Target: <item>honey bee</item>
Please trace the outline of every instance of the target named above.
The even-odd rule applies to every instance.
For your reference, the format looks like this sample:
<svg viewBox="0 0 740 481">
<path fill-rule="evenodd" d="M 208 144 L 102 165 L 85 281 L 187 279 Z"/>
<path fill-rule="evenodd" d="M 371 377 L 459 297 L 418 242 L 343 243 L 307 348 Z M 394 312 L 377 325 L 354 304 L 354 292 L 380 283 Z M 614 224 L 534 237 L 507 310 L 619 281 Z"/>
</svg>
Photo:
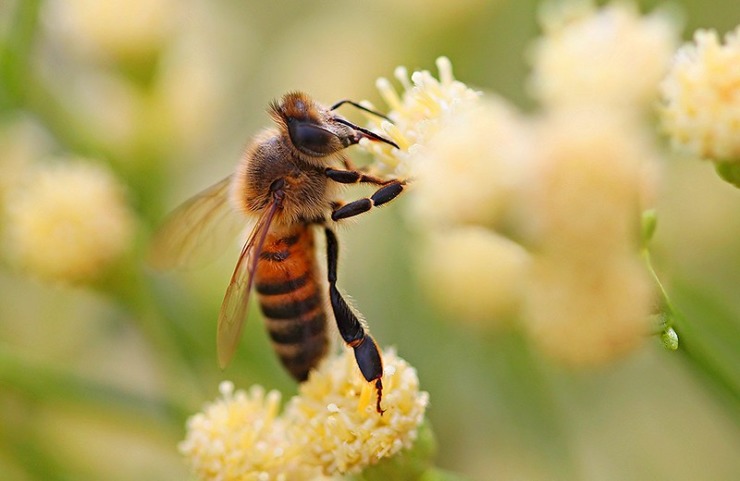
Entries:
<svg viewBox="0 0 740 481">
<path fill-rule="evenodd" d="M 229 363 L 236 350 L 247 314 L 250 292 L 254 286 L 274 349 L 288 372 L 298 381 L 304 381 L 328 350 L 325 301 L 314 249 L 314 230 L 322 227 L 326 238 L 326 248 L 329 298 L 340 336 L 353 350 L 357 364 L 365 380 L 373 383 L 377 392 L 376 411 L 381 413 L 383 363 L 377 344 L 339 292 L 337 285 L 338 242 L 332 223 L 369 211 L 392 200 L 405 189 L 404 180 L 379 178 L 356 169 L 342 151 L 364 138 L 398 147 L 394 142 L 348 121 L 334 112 L 340 105 L 349 104 L 379 116 L 388 118 L 347 99 L 326 108 L 303 92 L 293 92 L 270 104 L 268 111 L 276 125 L 259 133 L 247 149 L 235 173 L 197 195 L 176 209 L 154 239 L 152 261 L 156 268 L 171 268 L 186 265 L 198 250 L 207 249 L 210 235 L 222 229 L 223 219 L 235 209 L 257 220 L 241 251 L 222 304 L 217 325 L 217 347 L 219 364 L 223 368 Z M 336 199 L 340 185 L 362 183 L 379 186 L 372 196 L 344 204 Z"/>
</svg>

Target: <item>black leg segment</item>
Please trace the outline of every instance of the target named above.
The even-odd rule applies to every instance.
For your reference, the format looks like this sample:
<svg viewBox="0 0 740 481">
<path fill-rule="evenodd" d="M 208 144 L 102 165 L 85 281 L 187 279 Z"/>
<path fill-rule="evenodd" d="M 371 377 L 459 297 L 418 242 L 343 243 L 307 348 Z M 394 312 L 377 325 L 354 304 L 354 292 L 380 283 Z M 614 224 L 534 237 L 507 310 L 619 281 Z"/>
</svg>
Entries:
<svg viewBox="0 0 740 481">
<path fill-rule="evenodd" d="M 377 345 L 372 337 L 366 332 L 358 318 L 343 298 L 336 286 L 337 279 L 338 243 L 335 233 L 330 229 L 326 227 L 328 278 L 331 304 L 340 334 L 345 343 L 353 348 L 356 361 L 361 372 L 366 381 L 370 382 L 375 381 L 377 396 L 376 411 L 381 414 L 382 384 L 381 378 L 383 373 L 382 359 Z"/>
<path fill-rule="evenodd" d="M 372 195 L 370 199 L 372 200 L 373 206 L 379 206 L 388 202 L 392 200 L 400 194 L 403 190 L 403 185 L 397 182 L 393 182 L 379 189 Z"/>
<path fill-rule="evenodd" d="M 336 221 L 361 214 L 375 207 L 382 205 L 396 198 L 405 189 L 405 181 L 393 180 L 380 182 L 381 187 L 370 197 L 356 200 L 344 205 L 337 205 L 332 212 L 331 216 L 332 220 Z M 346 180 L 350 179 L 349 171 L 346 171 Z M 345 171 L 334 171 L 337 172 L 343 172 L 342 176 L 345 176 Z M 328 169 L 327 173 L 332 179 Z M 357 181 L 362 182 L 362 180 Z"/>
<path fill-rule="evenodd" d="M 366 212 L 372 208 L 373 204 L 371 199 L 364 198 L 346 204 L 338 208 L 332 212 L 332 220 L 336 221 L 342 219 L 355 216 Z"/>
<path fill-rule="evenodd" d="M 395 179 L 385 180 L 381 178 L 366 174 L 357 170 L 343 170 L 330 168 L 326 168 L 325 173 L 328 178 L 336 182 L 345 184 L 364 183 L 368 183 L 378 185 L 386 185 L 390 183 L 399 182 Z"/>
</svg>

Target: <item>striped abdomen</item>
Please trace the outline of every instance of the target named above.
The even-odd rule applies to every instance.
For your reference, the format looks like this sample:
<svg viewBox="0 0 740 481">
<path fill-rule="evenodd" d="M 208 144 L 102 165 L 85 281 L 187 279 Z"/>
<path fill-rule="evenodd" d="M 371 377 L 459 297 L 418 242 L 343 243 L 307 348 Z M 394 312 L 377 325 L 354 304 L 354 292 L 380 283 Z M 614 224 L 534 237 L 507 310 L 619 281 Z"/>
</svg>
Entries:
<svg viewBox="0 0 740 481">
<path fill-rule="evenodd" d="M 322 287 L 317 277 L 317 269 L 312 228 L 300 225 L 278 233 L 269 232 L 258 261 L 255 276 L 255 288 L 273 346 L 286 369 L 299 381 L 305 380 L 310 370 L 317 365 L 327 351 L 328 345 L 325 308 Z"/>
</svg>

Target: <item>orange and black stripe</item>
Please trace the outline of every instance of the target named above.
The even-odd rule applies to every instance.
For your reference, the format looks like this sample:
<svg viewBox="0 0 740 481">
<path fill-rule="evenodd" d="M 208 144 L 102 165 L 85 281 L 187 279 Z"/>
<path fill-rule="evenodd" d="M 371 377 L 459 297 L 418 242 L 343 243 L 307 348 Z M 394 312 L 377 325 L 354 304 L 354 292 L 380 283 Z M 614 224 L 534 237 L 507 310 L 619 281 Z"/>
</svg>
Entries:
<svg viewBox="0 0 740 481">
<path fill-rule="evenodd" d="M 255 288 L 273 346 L 282 363 L 295 379 L 302 381 L 306 379 L 310 370 L 317 365 L 327 351 L 328 344 L 325 307 L 321 284 L 316 276 L 318 272 L 314 248 L 313 230 L 308 226 L 302 225 L 291 228 L 288 232 L 268 233 L 258 261 L 255 276 Z"/>
</svg>

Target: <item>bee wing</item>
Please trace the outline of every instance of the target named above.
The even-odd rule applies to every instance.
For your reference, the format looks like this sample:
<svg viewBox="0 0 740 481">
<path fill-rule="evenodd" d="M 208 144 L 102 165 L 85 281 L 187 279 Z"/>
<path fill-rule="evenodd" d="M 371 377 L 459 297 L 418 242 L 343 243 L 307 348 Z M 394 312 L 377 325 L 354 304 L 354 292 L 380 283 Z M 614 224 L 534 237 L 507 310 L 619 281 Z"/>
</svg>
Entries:
<svg viewBox="0 0 740 481">
<path fill-rule="evenodd" d="M 279 200 L 274 200 L 272 204 L 264 210 L 254 227 L 241 252 L 240 256 L 228 287 L 220 310 L 217 328 L 217 347 L 219 364 L 222 369 L 226 367 L 232 358 L 236 350 L 247 314 L 249 297 L 253 283 L 257 264 L 272 222 L 280 204 Z"/>
<path fill-rule="evenodd" d="M 244 226 L 244 218 L 230 206 L 229 192 L 232 176 L 229 176 L 188 200 L 170 214 L 156 234 L 149 254 L 149 264 L 160 270 L 198 267 L 216 259 L 237 236 Z"/>
</svg>

